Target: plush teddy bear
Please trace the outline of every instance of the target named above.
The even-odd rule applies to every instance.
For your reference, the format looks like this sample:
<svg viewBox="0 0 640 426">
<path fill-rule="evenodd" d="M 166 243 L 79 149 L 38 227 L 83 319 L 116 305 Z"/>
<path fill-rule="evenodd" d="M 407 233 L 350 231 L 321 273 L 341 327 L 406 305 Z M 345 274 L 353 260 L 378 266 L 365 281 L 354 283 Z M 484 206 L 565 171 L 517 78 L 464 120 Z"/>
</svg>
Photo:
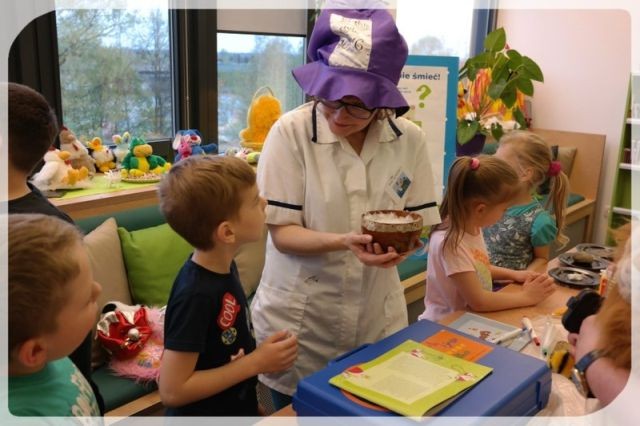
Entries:
<svg viewBox="0 0 640 426">
<path fill-rule="evenodd" d="M 69 152 L 56 149 L 51 149 L 44 156 L 44 164 L 40 171 L 33 176 L 32 181 L 35 186 L 42 190 L 54 190 L 64 188 L 81 188 L 88 187 L 90 184 L 87 178 L 89 177 L 89 170 L 83 166 L 78 169 L 73 168 L 69 161 L 71 156 Z"/>
<path fill-rule="evenodd" d="M 177 151 L 175 158 L 176 162 L 183 158 L 193 155 L 197 155 L 212 154 L 217 152 L 217 144 L 212 144 L 202 145 L 202 138 L 200 132 L 194 129 L 190 129 L 188 130 L 181 130 L 177 132 L 172 145 L 173 149 Z"/>
<path fill-rule="evenodd" d="M 92 149 L 92 157 L 94 158 L 96 167 L 100 172 L 105 173 L 112 169 L 116 168 L 115 158 L 113 152 L 102 144 L 102 140 L 98 137 L 94 137 L 87 145 Z"/>
<path fill-rule="evenodd" d="M 122 163 L 122 168 L 121 172 L 123 177 L 141 177 L 148 173 L 152 173 L 158 175 L 165 173 L 170 169 L 171 163 L 165 161 L 162 157 L 152 154 L 153 151 L 151 145 L 147 144 L 142 138 L 133 138 L 130 144 L 130 151 L 124 159 Z"/>
<path fill-rule="evenodd" d="M 238 133 L 241 139 L 240 145 L 246 148 L 250 148 L 256 151 L 261 151 L 265 139 L 271 127 L 281 115 L 282 111 L 280 102 L 273 94 L 269 88 L 259 88 L 254 96 L 247 115 L 247 127 Z M 265 90 L 269 92 L 258 96 L 257 94 Z"/>
<path fill-rule="evenodd" d="M 78 140 L 73 132 L 63 125 L 59 134 L 59 135 L 60 143 L 60 150 L 68 152 L 70 156 L 69 160 L 73 168 L 78 169 L 84 166 L 93 175 L 95 160 L 90 156 L 86 147 Z"/>
<path fill-rule="evenodd" d="M 121 135 L 119 134 L 115 134 L 112 136 L 112 140 L 116 145 L 115 149 L 113 150 L 116 160 L 117 167 L 118 165 L 119 167 L 129 151 L 129 146 L 131 139 L 130 132 L 125 132 Z"/>
</svg>

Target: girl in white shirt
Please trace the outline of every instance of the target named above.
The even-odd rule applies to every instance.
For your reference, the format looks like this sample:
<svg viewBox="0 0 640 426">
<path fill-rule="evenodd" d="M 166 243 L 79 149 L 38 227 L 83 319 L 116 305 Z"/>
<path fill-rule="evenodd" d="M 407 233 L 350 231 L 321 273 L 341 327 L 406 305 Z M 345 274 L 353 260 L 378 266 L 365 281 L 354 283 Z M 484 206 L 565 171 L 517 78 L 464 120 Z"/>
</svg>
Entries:
<svg viewBox="0 0 640 426">
<path fill-rule="evenodd" d="M 510 205 L 517 189 L 518 175 L 505 161 L 489 156 L 481 156 L 477 158 L 460 157 L 453 164 L 449 174 L 447 190 L 439 211 L 444 223 L 433 227 L 429 243 L 429 255 L 427 267 L 427 288 L 425 298 L 425 310 L 418 319 L 440 320 L 444 316 L 456 310 L 493 311 L 536 304 L 554 292 L 553 280 L 545 274 L 540 274 L 529 271 L 517 271 L 490 265 L 481 229 L 498 221 Z M 524 282 L 521 292 L 492 292 L 492 279 Z"/>
</svg>

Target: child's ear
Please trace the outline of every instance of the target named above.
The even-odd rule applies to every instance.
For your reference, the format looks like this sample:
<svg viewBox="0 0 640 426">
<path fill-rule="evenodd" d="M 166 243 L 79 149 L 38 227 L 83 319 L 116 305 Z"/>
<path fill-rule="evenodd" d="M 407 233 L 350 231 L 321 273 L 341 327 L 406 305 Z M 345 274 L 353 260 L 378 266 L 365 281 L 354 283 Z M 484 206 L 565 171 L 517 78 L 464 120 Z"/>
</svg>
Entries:
<svg viewBox="0 0 640 426">
<path fill-rule="evenodd" d="M 219 224 L 216 230 L 215 235 L 217 240 L 229 244 L 234 243 L 236 238 L 235 232 L 232 225 L 230 221 L 224 221 Z"/>
<path fill-rule="evenodd" d="M 472 211 L 474 215 L 479 215 L 484 214 L 487 208 L 487 204 L 483 202 L 474 202 L 472 205 Z"/>
<path fill-rule="evenodd" d="M 40 340 L 36 338 L 32 338 L 20 344 L 16 351 L 16 354 L 18 363 L 28 368 L 34 368 L 43 365 L 47 362 L 47 350 Z"/>
<path fill-rule="evenodd" d="M 534 171 L 532 167 L 527 167 L 522 170 L 520 180 L 526 182 L 531 183 L 533 179 Z"/>
</svg>

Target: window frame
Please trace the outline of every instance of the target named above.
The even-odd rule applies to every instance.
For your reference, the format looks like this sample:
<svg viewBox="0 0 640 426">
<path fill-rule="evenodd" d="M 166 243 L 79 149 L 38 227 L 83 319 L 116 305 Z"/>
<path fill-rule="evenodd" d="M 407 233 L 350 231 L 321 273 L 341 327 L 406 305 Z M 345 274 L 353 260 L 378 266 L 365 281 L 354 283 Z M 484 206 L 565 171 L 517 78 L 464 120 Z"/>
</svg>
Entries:
<svg viewBox="0 0 640 426">
<path fill-rule="evenodd" d="M 317 14 L 315 9 L 307 9 L 307 34 L 264 32 L 225 29 L 218 31 L 217 9 L 168 9 L 169 20 L 173 114 L 173 134 L 182 129 L 198 128 L 203 136 L 203 143 L 218 142 L 217 40 L 217 32 L 275 36 L 305 36 L 304 45 L 305 53 Z M 32 20 L 20 33 L 11 46 L 9 57 L 9 81 L 25 84 L 42 93 L 55 111 L 60 125 L 64 121 L 61 94 L 56 21 L 56 9 Z M 497 13 L 495 9 L 474 9 L 474 27 L 471 44 L 473 54 L 481 51 L 485 36 L 495 28 Z M 174 152 L 171 146 L 173 137 L 149 140 L 157 154 L 173 162 Z M 305 63 L 309 60 L 305 54 Z"/>
</svg>

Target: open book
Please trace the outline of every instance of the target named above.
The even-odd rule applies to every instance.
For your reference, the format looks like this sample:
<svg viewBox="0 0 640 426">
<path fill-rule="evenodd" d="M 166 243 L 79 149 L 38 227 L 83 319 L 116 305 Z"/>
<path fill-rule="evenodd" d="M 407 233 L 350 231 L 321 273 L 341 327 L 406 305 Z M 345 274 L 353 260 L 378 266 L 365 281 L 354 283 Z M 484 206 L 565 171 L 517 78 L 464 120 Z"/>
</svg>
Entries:
<svg viewBox="0 0 640 426">
<path fill-rule="evenodd" d="M 422 416 L 435 407 L 442 408 L 441 404 L 475 385 L 491 372 L 491 368 L 448 355 L 411 340 L 408 340 L 371 361 L 353 366 L 330 379 L 329 383 L 364 399 L 406 416 Z"/>
</svg>

